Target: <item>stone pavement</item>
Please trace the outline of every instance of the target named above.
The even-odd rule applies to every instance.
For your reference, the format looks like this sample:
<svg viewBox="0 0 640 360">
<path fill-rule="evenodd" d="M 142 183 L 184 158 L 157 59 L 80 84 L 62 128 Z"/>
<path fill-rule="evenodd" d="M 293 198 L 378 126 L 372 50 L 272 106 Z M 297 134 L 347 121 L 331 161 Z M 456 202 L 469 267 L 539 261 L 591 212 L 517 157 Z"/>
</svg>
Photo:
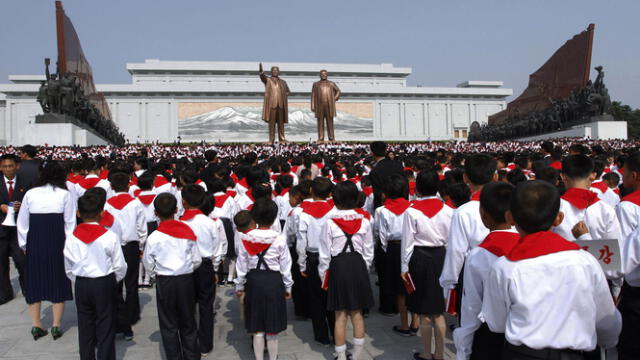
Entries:
<svg viewBox="0 0 640 360">
<path fill-rule="evenodd" d="M 51 335 L 34 342 L 30 334 L 30 319 L 24 299 L 20 293 L 14 300 L 0 307 L 0 359 L 69 360 L 78 358 L 78 339 L 75 303 L 68 301 L 62 325 L 64 336 L 53 342 Z M 233 289 L 229 287 L 219 287 L 217 292 L 214 343 L 214 351 L 204 359 L 230 360 L 235 359 L 253 359 L 251 340 L 245 331 L 239 313 L 239 303 L 233 295 Z M 421 340 L 417 337 L 403 337 L 393 333 L 392 326 L 397 324 L 397 317 L 386 317 L 373 310 L 365 322 L 366 330 L 365 359 L 388 360 L 412 359 L 412 352 L 421 350 Z M 133 341 L 128 342 L 119 337 L 116 342 L 117 359 L 165 359 L 162 348 L 155 302 L 155 289 L 140 291 L 143 318 L 134 328 L 135 336 Z M 294 320 L 293 307 L 289 300 L 289 327 L 279 337 L 279 360 L 300 360 L 333 359 L 333 347 L 326 348 L 314 343 L 310 321 Z M 52 320 L 50 303 L 43 303 L 43 325 L 50 328 Z M 448 332 L 445 349 L 445 359 L 455 359 L 454 348 Z M 14 289 L 20 288 L 14 275 L 13 279 Z M 348 329 L 348 342 L 351 342 L 351 331 Z M 448 324 L 452 323 L 453 319 L 447 318 Z"/>
</svg>

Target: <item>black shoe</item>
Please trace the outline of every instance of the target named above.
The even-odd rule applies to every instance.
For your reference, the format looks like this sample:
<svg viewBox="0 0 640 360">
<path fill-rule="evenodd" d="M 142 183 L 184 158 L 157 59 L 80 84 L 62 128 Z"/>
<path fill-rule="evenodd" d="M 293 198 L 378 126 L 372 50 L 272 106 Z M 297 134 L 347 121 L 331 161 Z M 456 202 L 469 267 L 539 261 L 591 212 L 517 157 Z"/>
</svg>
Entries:
<svg viewBox="0 0 640 360">
<path fill-rule="evenodd" d="M 59 327 L 52 327 L 50 331 L 54 341 L 62 337 L 63 333 L 60 329 Z"/>
<path fill-rule="evenodd" d="M 45 336 L 48 335 L 48 331 L 39 327 L 32 327 L 31 331 L 34 341 L 36 341 L 40 338 Z"/>
<path fill-rule="evenodd" d="M 433 360 L 433 355 L 430 359 L 422 357 L 420 353 L 416 352 L 413 354 L 413 358 L 416 360 Z"/>
<path fill-rule="evenodd" d="M 132 341 L 134 336 L 134 334 L 132 330 L 130 330 L 123 333 L 125 341 Z"/>
<path fill-rule="evenodd" d="M 411 331 L 412 330 L 407 329 L 407 330 L 400 329 L 400 327 L 398 326 L 393 326 L 393 331 L 403 336 L 408 337 L 412 336 L 413 335 Z"/>
<path fill-rule="evenodd" d="M 419 327 L 414 328 L 413 329 L 410 325 L 409 330 L 412 334 L 414 336 L 416 336 L 419 330 Z"/>
</svg>

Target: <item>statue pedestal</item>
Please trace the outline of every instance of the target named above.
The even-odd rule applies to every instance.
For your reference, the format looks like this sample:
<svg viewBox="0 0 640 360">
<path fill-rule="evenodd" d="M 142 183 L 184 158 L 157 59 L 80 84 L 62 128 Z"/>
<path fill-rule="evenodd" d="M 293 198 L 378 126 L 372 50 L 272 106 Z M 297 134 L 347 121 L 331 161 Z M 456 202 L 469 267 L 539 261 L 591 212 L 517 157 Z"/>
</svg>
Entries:
<svg viewBox="0 0 640 360">
<path fill-rule="evenodd" d="M 50 114 L 37 115 L 35 119 L 35 130 L 28 135 L 29 140 L 26 142 L 37 144 L 47 144 L 51 146 L 68 146 L 77 145 L 81 146 L 102 145 L 108 145 L 109 142 L 93 130 L 85 126 L 76 118 L 66 115 L 48 113 Z"/>
<path fill-rule="evenodd" d="M 627 140 L 627 121 L 614 121 L 612 115 L 603 115 L 597 116 L 591 118 L 589 123 L 579 124 L 563 130 L 515 139 L 518 141 L 532 141 L 558 138 L 573 137 L 596 140 L 603 140 L 618 139 Z"/>
</svg>

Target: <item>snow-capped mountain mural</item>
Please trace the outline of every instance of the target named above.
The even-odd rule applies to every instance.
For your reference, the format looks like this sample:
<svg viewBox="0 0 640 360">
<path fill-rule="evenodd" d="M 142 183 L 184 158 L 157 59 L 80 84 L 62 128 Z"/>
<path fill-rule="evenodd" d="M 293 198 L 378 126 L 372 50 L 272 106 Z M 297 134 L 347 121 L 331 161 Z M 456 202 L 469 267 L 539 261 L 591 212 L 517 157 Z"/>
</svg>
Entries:
<svg viewBox="0 0 640 360">
<path fill-rule="evenodd" d="M 262 113 L 262 107 L 236 107 L 226 106 L 215 110 L 184 118 L 179 120 L 179 131 L 182 141 L 247 141 L 266 141 L 268 137 L 268 124 L 261 119 Z M 373 134 L 373 120 L 369 118 L 363 118 L 347 112 L 338 111 L 334 121 L 334 129 L 337 140 L 353 140 L 370 138 Z M 317 140 L 317 121 L 314 113 L 308 109 L 292 108 L 290 104 L 288 124 L 285 124 L 285 132 L 287 139 L 297 141 Z"/>
</svg>

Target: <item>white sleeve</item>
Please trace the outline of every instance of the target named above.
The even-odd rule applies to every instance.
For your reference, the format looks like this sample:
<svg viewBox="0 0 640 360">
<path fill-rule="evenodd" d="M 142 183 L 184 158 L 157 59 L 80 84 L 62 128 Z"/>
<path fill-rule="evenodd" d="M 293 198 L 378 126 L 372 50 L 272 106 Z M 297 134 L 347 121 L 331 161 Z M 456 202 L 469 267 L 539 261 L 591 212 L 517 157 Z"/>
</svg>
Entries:
<svg viewBox="0 0 640 360">
<path fill-rule="evenodd" d="M 76 259 L 74 252 L 72 248 L 73 241 L 70 241 L 70 239 L 66 239 L 63 252 L 64 258 L 64 263 L 66 276 L 72 281 L 75 281 L 75 276 L 72 271 L 73 267 L 77 263 L 78 259 Z"/>
<path fill-rule="evenodd" d="M 609 286 L 600 266 L 595 258 L 588 254 L 584 254 L 589 256 L 588 258 L 591 263 L 594 285 L 593 300 L 595 305 L 597 344 L 606 349 L 612 348 L 617 345 L 622 326 L 622 318 L 616 307 L 610 294 Z"/>
<path fill-rule="evenodd" d="M 64 197 L 64 214 L 65 230 L 66 238 L 70 238 L 76 226 L 76 205 L 73 201 L 70 191 L 66 191 L 66 195 Z"/>
<path fill-rule="evenodd" d="M 280 271 L 282 275 L 284 284 L 286 289 L 286 292 L 290 294 L 293 285 L 293 281 L 291 272 L 292 260 L 288 247 L 286 245 L 286 239 L 282 239 L 282 246 L 280 246 Z"/>
<path fill-rule="evenodd" d="M 463 280 L 464 287 L 462 296 L 461 315 L 461 326 L 453 331 L 453 338 L 456 348 L 457 359 L 469 359 L 471 354 L 474 336 L 475 331 L 481 326 L 481 322 L 478 316 L 482 309 L 482 296 L 483 292 L 482 271 L 486 271 L 486 269 L 478 269 L 473 260 L 473 255 L 469 257 L 463 273 Z"/>
<path fill-rule="evenodd" d="M 331 260 L 331 242 L 332 244 L 331 227 L 328 221 L 323 224 L 319 234 L 320 234 L 319 245 L 319 257 L 318 274 L 321 282 L 323 282 Z"/>
<path fill-rule="evenodd" d="M 142 261 L 145 268 L 147 272 L 149 272 L 152 277 L 155 273 L 156 267 L 154 250 L 154 243 L 152 242 L 147 242 L 145 245 L 145 249 L 144 249 Z"/>
<path fill-rule="evenodd" d="M 191 253 L 191 258 L 193 265 L 194 272 L 202 263 L 202 258 L 198 249 L 198 247 L 196 243 L 191 241 L 192 240 L 184 240 L 192 242 L 190 251 Z"/>
<path fill-rule="evenodd" d="M 236 276 L 237 276 L 235 281 L 236 285 L 236 291 L 244 291 L 244 285 L 246 282 L 246 275 L 248 271 L 248 254 L 244 247 L 240 247 L 238 252 L 235 267 L 236 265 Z"/>
<path fill-rule="evenodd" d="M 629 234 L 636 228 L 638 220 L 635 217 L 635 213 L 634 208 L 636 205 L 627 201 L 622 201 L 617 205 L 616 210 L 617 216 L 620 223 L 620 226 L 622 237 L 626 239 Z"/>
<path fill-rule="evenodd" d="M 23 250 L 26 250 L 27 242 L 27 236 L 29 229 L 29 219 L 30 215 L 29 210 L 30 195 L 28 191 L 24 197 L 20 207 L 17 219 L 17 231 L 19 247 Z"/>
<path fill-rule="evenodd" d="M 140 243 L 140 249 L 143 249 L 148 235 L 147 230 L 146 218 L 145 215 L 144 208 L 140 202 L 136 200 L 135 209 L 136 222 L 136 226 L 137 236 Z"/>
<path fill-rule="evenodd" d="M 370 268 L 374 258 L 374 244 L 372 231 L 370 225 L 366 233 L 365 233 L 363 241 L 363 254 L 362 254 L 368 269 Z"/>
<path fill-rule="evenodd" d="M 300 219 L 296 233 L 296 237 L 297 241 L 296 246 L 296 250 L 298 254 L 298 263 L 301 273 L 306 271 L 306 257 L 307 238 L 308 222 L 304 221 L 302 213 Z"/>
<path fill-rule="evenodd" d="M 509 296 L 509 280 L 504 278 L 504 276 L 495 263 L 488 276 L 486 284 L 486 290 L 483 294 L 481 316 L 487 324 L 491 331 L 498 333 L 505 333 L 506 329 L 506 322 L 508 313 L 511 303 Z"/>
<path fill-rule="evenodd" d="M 625 280 L 632 286 L 636 286 L 640 285 L 640 227 L 630 234 L 624 242 L 624 247 L 621 252 L 623 272 L 625 276 Z"/>
<path fill-rule="evenodd" d="M 120 241 L 116 235 L 113 242 L 111 252 L 114 273 L 117 281 L 121 281 L 125 277 L 127 270 L 127 265 L 122 252 L 122 248 L 120 244 Z"/>
<path fill-rule="evenodd" d="M 404 213 L 403 229 L 401 243 L 401 272 L 406 274 L 409 270 L 409 263 L 413 252 L 415 240 L 416 228 L 416 224 L 414 218 L 410 214 L 411 210 Z"/>
<path fill-rule="evenodd" d="M 221 220 L 212 220 L 213 229 L 212 230 L 212 235 L 216 242 L 216 245 L 214 249 L 214 255 L 212 260 L 213 262 L 214 270 L 217 270 L 220 264 L 226 255 L 228 248 L 228 243 L 224 226 Z"/>
<path fill-rule="evenodd" d="M 446 252 L 445 259 L 441 275 L 439 281 L 443 289 L 453 289 L 458 281 L 459 274 L 463 265 L 469 246 L 463 220 L 460 215 L 460 211 L 455 211 L 452 217 L 452 223 L 449 234 L 447 251 Z"/>
</svg>

